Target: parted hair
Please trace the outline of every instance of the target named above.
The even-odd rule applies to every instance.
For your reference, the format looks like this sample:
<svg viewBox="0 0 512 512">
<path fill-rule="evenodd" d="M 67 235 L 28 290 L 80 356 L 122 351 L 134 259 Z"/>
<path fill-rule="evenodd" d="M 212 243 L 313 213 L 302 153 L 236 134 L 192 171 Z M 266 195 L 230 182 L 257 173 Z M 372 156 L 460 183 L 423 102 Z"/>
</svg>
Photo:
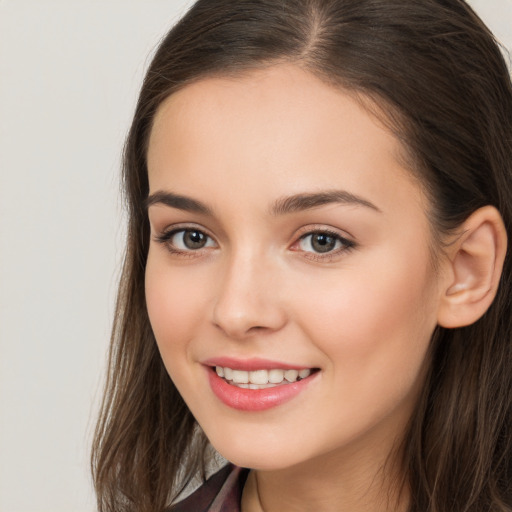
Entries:
<svg viewBox="0 0 512 512">
<path fill-rule="evenodd" d="M 512 237 L 512 86 L 504 55 L 490 31 L 463 0 L 198 0 L 161 42 L 146 74 L 124 150 L 123 183 L 128 216 L 126 249 L 111 340 L 108 375 L 90 459 L 99 512 L 160 512 L 167 509 L 193 475 L 204 474 L 209 445 L 167 373 L 159 354 L 146 310 L 144 280 L 149 241 L 149 226 L 145 202 L 148 196 L 147 153 L 149 135 L 157 109 L 168 96 L 200 78 L 232 75 L 282 62 L 295 63 L 333 86 L 371 100 L 383 111 L 390 129 L 399 139 L 415 174 L 430 199 L 429 213 L 432 231 L 438 238 L 458 228 L 477 208 L 493 204 L 502 215 L 510 241 Z M 511 257 L 507 255 L 496 299 L 484 316 L 471 326 L 452 329 L 436 328 L 430 346 L 425 382 L 401 447 L 406 484 L 411 492 L 410 512 L 512 512 L 512 284 Z"/>
</svg>

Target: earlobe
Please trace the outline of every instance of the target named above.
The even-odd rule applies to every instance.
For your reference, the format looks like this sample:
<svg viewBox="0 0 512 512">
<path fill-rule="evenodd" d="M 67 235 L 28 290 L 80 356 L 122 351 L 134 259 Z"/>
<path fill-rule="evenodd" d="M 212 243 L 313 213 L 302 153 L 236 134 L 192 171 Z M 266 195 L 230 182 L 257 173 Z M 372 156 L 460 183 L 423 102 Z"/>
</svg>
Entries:
<svg viewBox="0 0 512 512">
<path fill-rule="evenodd" d="M 454 328 L 469 325 L 477 321 L 487 310 L 493 301 L 497 291 L 507 247 L 507 236 L 503 221 L 498 211 L 493 206 L 486 206 L 474 212 L 463 224 L 456 239 L 448 248 L 446 280 L 442 293 L 438 314 L 438 324 L 447 328 Z"/>
</svg>

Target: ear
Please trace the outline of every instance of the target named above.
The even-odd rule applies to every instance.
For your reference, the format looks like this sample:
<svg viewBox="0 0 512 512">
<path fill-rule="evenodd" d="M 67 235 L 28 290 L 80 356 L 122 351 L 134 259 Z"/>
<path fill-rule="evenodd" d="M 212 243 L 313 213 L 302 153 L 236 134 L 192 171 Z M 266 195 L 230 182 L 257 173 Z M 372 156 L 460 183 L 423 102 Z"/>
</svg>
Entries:
<svg viewBox="0 0 512 512">
<path fill-rule="evenodd" d="M 502 218 L 498 211 L 493 206 L 486 206 L 477 210 L 462 224 L 457 237 L 453 243 L 449 245 L 446 259 L 442 293 L 438 313 L 438 324 L 447 328 L 454 328 L 469 325 L 477 321 L 488 309 L 496 295 L 505 257 L 507 246 L 507 234 Z"/>
</svg>

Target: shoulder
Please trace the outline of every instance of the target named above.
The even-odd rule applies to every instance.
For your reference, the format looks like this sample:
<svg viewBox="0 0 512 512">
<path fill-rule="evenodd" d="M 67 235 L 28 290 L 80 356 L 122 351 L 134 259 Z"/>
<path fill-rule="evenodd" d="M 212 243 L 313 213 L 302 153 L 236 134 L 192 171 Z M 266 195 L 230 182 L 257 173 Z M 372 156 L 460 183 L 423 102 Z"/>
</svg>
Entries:
<svg viewBox="0 0 512 512">
<path fill-rule="evenodd" d="M 188 497 L 168 509 L 168 512 L 239 512 L 243 488 L 249 472 L 247 469 L 228 464 L 212 476 L 202 485 Z"/>
</svg>

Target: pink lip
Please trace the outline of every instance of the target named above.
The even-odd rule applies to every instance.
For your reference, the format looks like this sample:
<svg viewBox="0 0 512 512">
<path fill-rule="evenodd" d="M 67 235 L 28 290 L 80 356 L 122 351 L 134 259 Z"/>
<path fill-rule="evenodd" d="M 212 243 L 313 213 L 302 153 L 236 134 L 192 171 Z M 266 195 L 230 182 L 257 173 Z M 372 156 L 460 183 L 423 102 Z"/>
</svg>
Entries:
<svg viewBox="0 0 512 512">
<path fill-rule="evenodd" d="M 314 373 L 308 377 L 297 382 L 279 385 L 270 388 L 254 390 L 241 388 L 227 383 L 224 379 L 220 378 L 212 367 L 204 366 L 208 373 L 209 383 L 214 394 L 226 405 L 234 409 L 242 411 L 261 411 L 276 407 L 294 398 L 307 388 L 311 381 L 315 379 L 319 372 Z M 259 365 L 258 369 L 266 369 L 269 367 Z M 232 366 L 219 364 L 211 366 Z M 274 368 L 286 369 L 282 366 L 278 367 L 274 366 Z M 235 365 L 236 369 L 246 369 L 240 367 Z"/>
</svg>

